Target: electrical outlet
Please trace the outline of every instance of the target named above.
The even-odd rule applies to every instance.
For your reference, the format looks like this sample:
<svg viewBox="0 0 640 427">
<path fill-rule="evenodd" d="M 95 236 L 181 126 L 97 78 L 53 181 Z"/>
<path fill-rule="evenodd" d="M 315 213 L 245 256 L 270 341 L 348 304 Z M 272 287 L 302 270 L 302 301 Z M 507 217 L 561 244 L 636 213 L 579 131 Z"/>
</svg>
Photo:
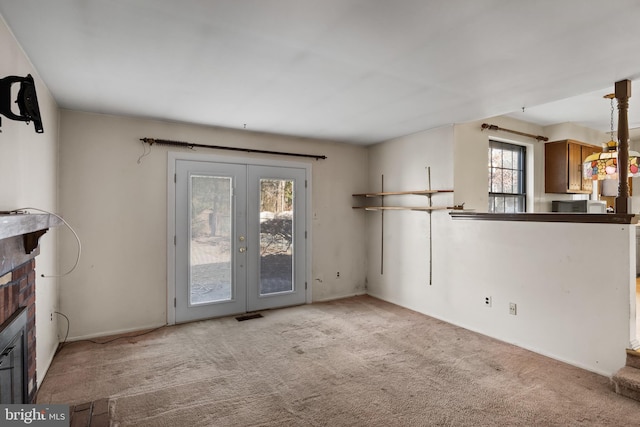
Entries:
<svg viewBox="0 0 640 427">
<path fill-rule="evenodd" d="M 491 307 L 492 303 L 492 299 L 491 296 L 487 296 L 486 298 L 485 296 L 485 304 L 487 307 Z"/>
<path fill-rule="evenodd" d="M 340 278 L 340 272 L 337 272 L 336 274 L 336 278 Z"/>
<path fill-rule="evenodd" d="M 52 323 L 53 319 L 53 312 L 50 312 L 50 320 Z"/>
<path fill-rule="evenodd" d="M 517 304 L 515 303 L 509 303 L 509 314 L 513 315 L 517 315 Z"/>
</svg>

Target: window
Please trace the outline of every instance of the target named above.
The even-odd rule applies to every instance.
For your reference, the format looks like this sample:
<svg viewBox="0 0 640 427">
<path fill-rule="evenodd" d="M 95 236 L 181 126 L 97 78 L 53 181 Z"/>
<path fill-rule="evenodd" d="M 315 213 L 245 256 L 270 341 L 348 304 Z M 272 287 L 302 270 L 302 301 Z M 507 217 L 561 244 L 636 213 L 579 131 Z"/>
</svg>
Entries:
<svg viewBox="0 0 640 427">
<path fill-rule="evenodd" d="M 526 148 L 523 146 L 490 140 L 488 157 L 489 177 L 488 185 L 489 195 L 489 202 L 488 211 L 495 213 L 509 213 L 526 212 L 525 176 L 526 154 Z"/>
</svg>

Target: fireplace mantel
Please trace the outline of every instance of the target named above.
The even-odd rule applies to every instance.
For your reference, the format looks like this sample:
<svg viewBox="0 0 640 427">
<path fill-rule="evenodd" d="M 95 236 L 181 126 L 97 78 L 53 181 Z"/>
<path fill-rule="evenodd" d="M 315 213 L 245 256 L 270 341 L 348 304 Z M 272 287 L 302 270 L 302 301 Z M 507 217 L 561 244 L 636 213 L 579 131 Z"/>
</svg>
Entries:
<svg viewBox="0 0 640 427">
<path fill-rule="evenodd" d="M 54 215 L 48 214 L 29 214 L 22 213 L 18 214 L 0 214 L 0 277 L 15 267 L 23 263 L 36 256 L 39 252 L 38 247 L 39 238 L 51 227 L 61 226 L 62 222 L 59 218 Z"/>
<path fill-rule="evenodd" d="M 61 225 L 62 221 L 54 215 L 46 214 L 0 214 L 0 240 L 7 238 L 44 230 L 53 227 Z"/>
</svg>

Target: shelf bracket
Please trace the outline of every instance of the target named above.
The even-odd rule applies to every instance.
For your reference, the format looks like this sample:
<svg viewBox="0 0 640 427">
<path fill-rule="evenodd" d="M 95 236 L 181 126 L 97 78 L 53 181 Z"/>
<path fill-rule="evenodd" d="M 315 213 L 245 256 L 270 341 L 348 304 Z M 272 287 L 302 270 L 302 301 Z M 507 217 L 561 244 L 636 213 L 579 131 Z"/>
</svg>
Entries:
<svg viewBox="0 0 640 427">
<path fill-rule="evenodd" d="M 432 214 L 433 210 L 430 209 L 428 212 L 429 216 L 429 286 L 432 286 L 432 281 L 433 277 L 432 272 L 433 268 L 432 255 Z M 428 186 L 428 190 L 430 191 L 432 190 L 431 183 L 431 177 L 430 166 L 428 166 L 427 169 Z M 431 193 L 428 194 L 429 206 L 432 209 L 432 195 Z"/>
<path fill-rule="evenodd" d="M 38 230 L 31 232 L 23 234 L 23 241 L 25 252 L 28 255 L 32 253 L 38 246 L 40 237 L 48 231 L 48 227 L 47 229 Z"/>
<path fill-rule="evenodd" d="M 383 275 L 384 273 L 384 210 L 382 210 L 381 213 L 381 261 L 380 274 Z M 385 192 L 384 191 L 384 174 L 381 174 L 381 193 Z M 381 196 L 381 206 L 384 207 L 384 196 Z"/>
</svg>

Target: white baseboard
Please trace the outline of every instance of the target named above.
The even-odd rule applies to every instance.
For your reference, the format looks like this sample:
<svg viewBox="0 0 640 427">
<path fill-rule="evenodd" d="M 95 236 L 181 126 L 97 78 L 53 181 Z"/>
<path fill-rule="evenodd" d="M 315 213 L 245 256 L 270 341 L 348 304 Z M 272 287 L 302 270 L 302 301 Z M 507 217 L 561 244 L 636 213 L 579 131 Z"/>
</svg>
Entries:
<svg viewBox="0 0 640 427">
<path fill-rule="evenodd" d="M 333 296 L 325 298 L 319 299 L 315 299 L 311 302 L 313 303 L 322 302 L 326 302 L 341 299 L 352 297 L 356 296 L 367 295 L 367 292 L 363 290 L 363 291 L 356 293 L 352 293 L 343 295 Z"/>
<path fill-rule="evenodd" d="M 67 338 L 67 342 L 81 341 L 89 339 L 106 337 L 110 336 L 123 334 L 133 332 L 142 332 L 161 327 L 167 324 L 153 324 L 155 325 L 141 326 L 117 330 L 108 331 L 92 334 L 77 336 Z"/>
</svg>

